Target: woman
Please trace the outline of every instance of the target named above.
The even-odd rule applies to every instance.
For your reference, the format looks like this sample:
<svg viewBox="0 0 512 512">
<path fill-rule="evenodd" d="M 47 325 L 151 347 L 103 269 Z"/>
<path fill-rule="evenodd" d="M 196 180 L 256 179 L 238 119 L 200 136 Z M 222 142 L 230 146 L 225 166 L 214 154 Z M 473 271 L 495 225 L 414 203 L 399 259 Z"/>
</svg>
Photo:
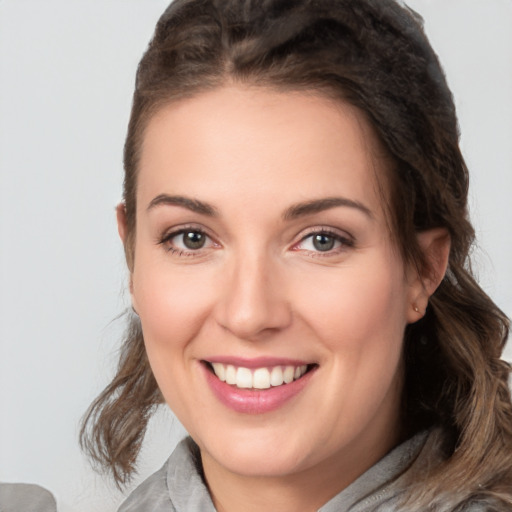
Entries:
<svg viewBox="0 0 512 512">
<path fill-rule="evenodd" d="M 164 467 L 140 486 L 119 510 L 235 511 L 508 510 L 512 505 L 512 410 L 507 381 L 510 366 L 499 359 L 508 333 L 508 320 L 473 280 L 467 259 L 474 235 L 467 213 L 467 171 L 459 149 L 455 110 L 443 73 L 415 14 L 391 0 L 301 0 L 297 1 L 177 0 L 165 11 L 139 67 L 125 151 L 124 201 L 117 209 L 119 231 L 125 247 L 134 312 L 115 379 L 90 408 L 81 439 L 94 458 L 111 469 L 117 482 L 124 483 L 132 473 L 148 419 L 156 406 L 165 400 L 192 436 L 179 445 Z"/>
</svg>

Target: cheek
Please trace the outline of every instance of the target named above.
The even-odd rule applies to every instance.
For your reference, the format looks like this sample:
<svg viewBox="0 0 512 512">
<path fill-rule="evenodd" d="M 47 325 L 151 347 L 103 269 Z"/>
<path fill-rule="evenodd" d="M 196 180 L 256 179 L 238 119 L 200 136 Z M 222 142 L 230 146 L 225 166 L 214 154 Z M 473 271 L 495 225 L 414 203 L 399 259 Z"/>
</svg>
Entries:
<svg viewBox="0 0 512 512">
<path fill-rule="evenodd" d="M 401 343 L 403 333 L 406 323 L 407 288 L 400 268 L 394 269 L 384 263 L 375 262 L 371 265 L 366 265 L 342 268 L 335 271 L 303 275 L 301 280 L 295 280 L 296 285 L 294 294 L 297 305 L 309 324 L 322 334 L 325 339 L 344 346 L 359 349 L 370 343 L 387 340 Z"/>
<path fill-rule="evenodd" d="M 172 351 L 187 344 L 197 333 L 202 326 L 210 310 L 210 306 L 213 300 L 212 296 L 215 285 L 211 276 L 207 273 L 185 268 L 177 270 L 171 270 L 167 264 L 153 261 L 151 265 L 146 265 L 141 257 L 134 270 L 133 279 L 133 298 L 134 306 L 141 318 L 147 347 L 149 352 L 154 348 L 161 350 Z"/>
<path fill-rule="evenodd" d="M 209 314 L 212 297 L 208 295 L 214 285 L 208 277 L 185 269 L 171 272 L 168 265 L 151 264 L 145 265 L 143 259 L 139 258 L 139 266 L 135 268 L 133 276 L 133 297 L 134 305 L 141 319 L 146 349 L 151 367 L 160 389 L 167 403 L 178 417 L 183 421 L 193 416 L 197 403 L 188 399 L 190 380 L 195 378 L 194 370 L 194 341 L 204 327 L 205 321 Z"/>
<path fill-rule="evenodd" d="M 321 275 L 309 275 L 294 289 L 297 299 L 301 297 L 300 309 L 304 320 L 320 341 L 326 351 L 323 362 L 329 370 L 326 374 L 329 380 L 326 386 L 331 392 L 333 400 L 339 407 L 336 412 L 325 412 L 333 415 L 338 429 L 348 425 L 355 432 L 363 425 L 371 424 L 375 415 L 393 414 L 397 407 L 401 391 L 400 366 L 406 317 L 407 288 L 399 264 L 396 269 L 383 262 L 376 261 L 371 265 L 347 267 L 336 272 L 327 272 L 325 277 Z"/>
<path fill-rule="evenodd" d="M 407 296 L 407 288 L 401 266 L 390 258 L 374 258 L 366 260 L 360 259 L 361 265 L 349 265 L 324 274 L 310 275 L 296 287 L 296 297 L 302 297 L 301 311 L 305 321 L 321 342 L 326 352 L 325 364 L 330 368 L 328 385 L 344 413 L 338 420 L 344 422 L 349 416 L 354 425 L 366 424 L 374 414 L 387 404 L 390 410 L 395 408 L 400 390 L 400 365 L 406 321 L 405 315 Z"/>
</svg>

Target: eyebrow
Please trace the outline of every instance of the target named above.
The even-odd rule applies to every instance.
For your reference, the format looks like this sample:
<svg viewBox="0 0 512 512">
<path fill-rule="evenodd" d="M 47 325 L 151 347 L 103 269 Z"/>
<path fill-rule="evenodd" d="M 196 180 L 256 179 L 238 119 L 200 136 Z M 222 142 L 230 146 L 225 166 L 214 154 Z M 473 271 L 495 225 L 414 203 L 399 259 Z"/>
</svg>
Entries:
<svg viewBox="0 0 512 512">
<path fill-rule="evenodd" d="M 328 197 L 330 198 L 325 198 L 303 202 L 292 206 L 286 210 L 283 216 L 284 220 L 292 220 L 300 217 L 317 213 L 336 207 L 346 207 L 353 208 L 360 211 L 373 220 L 373 214 L 370 209 L 360 202 L 346 198 L 340 197 Z"/>
<path fill-rule="evenodd" d="M 360 202 L 346 198 L 340 197 L 330 197 L 300 203 L 293 205 L 286 210 L 283 215 L 283 220 L 292 220 L 301 217 L 321 212 L 336 207 L 346 207 L 353 208 L 362 212 L 368 217 L 373 219 L 373 214 L 370 209 Z M 205 202 L 199 200 L 177 195 L 160 194 L 153 199 L 148 206 L 147 211 L 161 205 L 179 206 L 190 210 L 196 213 L 212 217 L 218 216 L 217 208 Z"/>
<path fill-rule="evenodd" d="M 211 205 L 205 202 L 183 196 L 160 194 L 153 199 L 149 204 L 147 210 L 148 211 L 156 207 L 162 205 L 179 206 L 190 210 L 196 213 L 212 217 L 217 216 L 217 210 Z"/>
</svg>

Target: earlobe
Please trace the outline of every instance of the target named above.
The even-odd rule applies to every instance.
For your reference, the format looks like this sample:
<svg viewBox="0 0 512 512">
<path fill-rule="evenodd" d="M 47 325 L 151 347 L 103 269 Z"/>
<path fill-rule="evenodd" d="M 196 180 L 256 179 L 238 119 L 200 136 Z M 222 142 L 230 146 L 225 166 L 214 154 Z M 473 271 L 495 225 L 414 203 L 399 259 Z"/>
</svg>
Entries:
<svg viewBox="0 0 512 512">
<path fill-rule="evenodd" d="M 451 239 L 447 230 L 443 228 L 436 228 L 422 232 L 417 235 L 417 240 L 424 257 L 425 264 L 424 268 L 414 270 L 414 276 L 410 276 L 410 307 L 409 322 L 411 323 L 416 321 L 423 317 L 427 308 L 429 299 L 436 290 L 444 277 L 448 266 L 451 243 Z"/>
</svg>

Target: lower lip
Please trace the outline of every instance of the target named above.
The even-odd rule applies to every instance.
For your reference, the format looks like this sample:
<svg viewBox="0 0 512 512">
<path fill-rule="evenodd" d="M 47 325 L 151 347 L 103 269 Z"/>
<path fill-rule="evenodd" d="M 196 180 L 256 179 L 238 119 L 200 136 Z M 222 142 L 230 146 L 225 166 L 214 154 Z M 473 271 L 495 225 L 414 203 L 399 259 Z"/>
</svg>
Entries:
<svg viewBox="0 0 512 512">
<path fill-rule="evenodd" d="M 273 411 L 283 406 L 304 389 L 309 382 L 315 369 L 310 370 L 300 378 L 290 383 L 262 390 L 250 389 L 241 389 L 221 381 L 203 363 L 202 366 L 205 373 L 206 379 L 212 391 L 219 401 L 229 408 L 237 412 L 247 414 L 261 414 Z"/>
</svg>

